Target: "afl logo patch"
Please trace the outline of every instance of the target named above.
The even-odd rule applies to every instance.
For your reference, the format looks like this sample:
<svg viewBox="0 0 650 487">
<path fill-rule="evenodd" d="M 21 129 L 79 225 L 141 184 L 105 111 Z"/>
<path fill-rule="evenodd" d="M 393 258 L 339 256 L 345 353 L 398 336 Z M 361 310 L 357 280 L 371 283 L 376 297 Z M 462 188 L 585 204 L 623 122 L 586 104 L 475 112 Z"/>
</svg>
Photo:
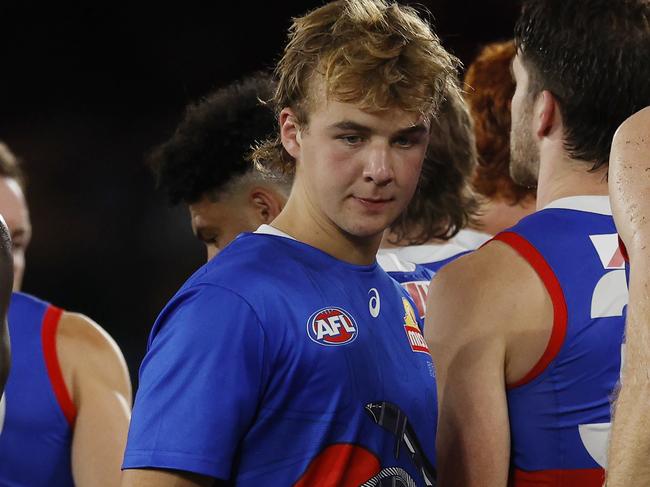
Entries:
<svg viewBox="0 0 650 487">
<path fill-rule="evenodd" d="M 327 307 L 319 310 L 312 314 L 308 320 L 307 325 L 307 332 L 311 340 L 323 346 L 335 346 L 347 344 L 355 340 L 358 334 L 358 328 L 356 322 L 349 313 L 341 308 L 333 307 Z"/>
</svg>

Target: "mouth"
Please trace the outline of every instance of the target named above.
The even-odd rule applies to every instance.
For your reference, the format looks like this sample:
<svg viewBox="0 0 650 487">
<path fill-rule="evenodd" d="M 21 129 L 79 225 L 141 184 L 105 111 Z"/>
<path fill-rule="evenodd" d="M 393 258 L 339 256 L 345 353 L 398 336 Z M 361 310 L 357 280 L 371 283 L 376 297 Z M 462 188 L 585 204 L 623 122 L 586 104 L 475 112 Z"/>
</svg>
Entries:
<svg viewBox="0 0 650 487">
<path fill-rule="evenodd" d="M 383 198 L 371 197 L 365 198 L 363 197 L 353 196 L 353 199 L 359 203 L 365 208 L 372 211 L 379 211 L 383 209 L 390 203 L 393 201 L 393 198 Z"/>
</svg>

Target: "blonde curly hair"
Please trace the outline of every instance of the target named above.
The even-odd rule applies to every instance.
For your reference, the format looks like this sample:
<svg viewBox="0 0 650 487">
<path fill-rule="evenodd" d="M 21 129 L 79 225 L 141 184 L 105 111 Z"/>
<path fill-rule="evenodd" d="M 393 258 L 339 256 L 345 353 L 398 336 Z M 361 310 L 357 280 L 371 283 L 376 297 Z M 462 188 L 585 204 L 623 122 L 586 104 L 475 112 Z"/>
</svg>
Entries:
<svg viewBox="0 0 650 487">
<path fill-rule="evenodd" d="M 413 8 L 382 0 L 338 0 L 310 12 L 299 18 L 295 18 L 289 32 L 289 41 L 275 70 L 278 85 L 271 103 L 277 114 L 285 107 L 290 107 L 296 114 L 299 123 L 304 127 L 308 126 L 310 105 L 314 100 L 313 85 L 315 81 L 324 82 L 327 97 L 341 102 L 352 103 L 365 110 L 376 112 L 397 108 L 410 112 L 420 113 L 426 120 L 435 117 L 445 94 L 451 91 L 458 92 L 457 73 L 460 62 L 445 50 L 427 22 Z M 295 161 L 282 146 L 280 138 L 276 137 L 260 143 L 250 156 L 261 172 L 274 171 L 291 174 L 295 171 Z"/>
</svg>

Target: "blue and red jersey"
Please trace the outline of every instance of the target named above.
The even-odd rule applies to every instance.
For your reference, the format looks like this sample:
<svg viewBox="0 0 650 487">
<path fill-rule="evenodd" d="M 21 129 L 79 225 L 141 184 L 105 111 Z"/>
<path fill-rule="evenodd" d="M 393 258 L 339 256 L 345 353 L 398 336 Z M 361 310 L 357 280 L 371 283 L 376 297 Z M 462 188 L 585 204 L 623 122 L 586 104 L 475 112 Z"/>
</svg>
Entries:
<svg viewBox="0 0 650 487">
<path fill-rule="evenodd" d="M 348 487 L 363 485 L 433 485 L 435 474 L 436 393 L 432 363 L 414 306 L 401 287 L 376 264 L 365 266 L 349 264 L 265 226 L 259 234 L 243 234 L 197 272 L 182 287 L 161 312 L 151 332 L 147 353 L 140 370 L 140 379 L 123 467 L 173 469 L 229 480 L 241 486 L 277 485 L 296 486 L 326 485 Z"/>
<path fill-rule="evenodd" d="M 431 280 L 440 269 L 449 263 L 471 251 L 453 244 L 436 244 L 432 245 L 411 246 L 392 248 L 380 249 L 377 255 L 377 261 L 381 267 L 407 291 L 416 305 L 419 316 L 423 321 L 425 316 L 428 290 Z"/>
<path fill-rule="evenodd" d="M 624 324 L 624 311 L 628 297 L 624 260 L 620 250 L 608 198 L 604 196 L 580 196 L 558 200 L 539 212 L 525 218 L 511 229 L 497 235 L 495 239 L 511 246 L 533 267 L 545 285 L 553 304 L 554 318 L 551 336 L 543 356 L 524 378 L 515 384 L 510 384 L 507 392 L 512 446 L 511 454 L 512 482 L 515 487 L 550 486 L 600 487 L 604 479 L 608 434 L 610 426 L 610 399 L 620 375 Z"/>
<path fill-rule="evenodd" d="M 426 310 L 426 301 L 429 285 L 431 280 L 435 274 L 435 272 L 419 264 L 404 261 L 399 258 L 397 254 L 391 251 L 393 249 L 381 249 L 377 255 L 377 261 L 384 271 L 395 280 L 408 292 L 416 307 L 418 314 L 423 323 Z"/>
<path fill-rule="evenodd" d="M 11 369 L 0 409 L 0 485 L 9 487 L 28 486 L 73 486 L 71 458 L 72 427 L 77 413 L 61 373 L 56 350 L 56 333 L 62 310 L 26 294 L 13 292 L 8 315 L 12 358 Z"/>
</svg>

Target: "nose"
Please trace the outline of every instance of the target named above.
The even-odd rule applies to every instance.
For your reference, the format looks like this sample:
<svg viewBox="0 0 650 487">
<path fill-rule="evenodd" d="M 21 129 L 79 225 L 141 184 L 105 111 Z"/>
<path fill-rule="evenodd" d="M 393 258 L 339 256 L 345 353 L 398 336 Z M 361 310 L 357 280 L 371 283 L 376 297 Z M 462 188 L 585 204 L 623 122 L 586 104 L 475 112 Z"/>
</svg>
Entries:
<svg viewBox="0 0 650 487">
<path fill-rule="evenodd" d="M 365 181 L 373 183 L 379 186 L 385 186 L 394 180 L 393 165 L 391 155 L 390 148 L 386 147 L 375 147 L 370 149 L 368 158 L 365 165 L 363 175 Z"/>
</svg>

